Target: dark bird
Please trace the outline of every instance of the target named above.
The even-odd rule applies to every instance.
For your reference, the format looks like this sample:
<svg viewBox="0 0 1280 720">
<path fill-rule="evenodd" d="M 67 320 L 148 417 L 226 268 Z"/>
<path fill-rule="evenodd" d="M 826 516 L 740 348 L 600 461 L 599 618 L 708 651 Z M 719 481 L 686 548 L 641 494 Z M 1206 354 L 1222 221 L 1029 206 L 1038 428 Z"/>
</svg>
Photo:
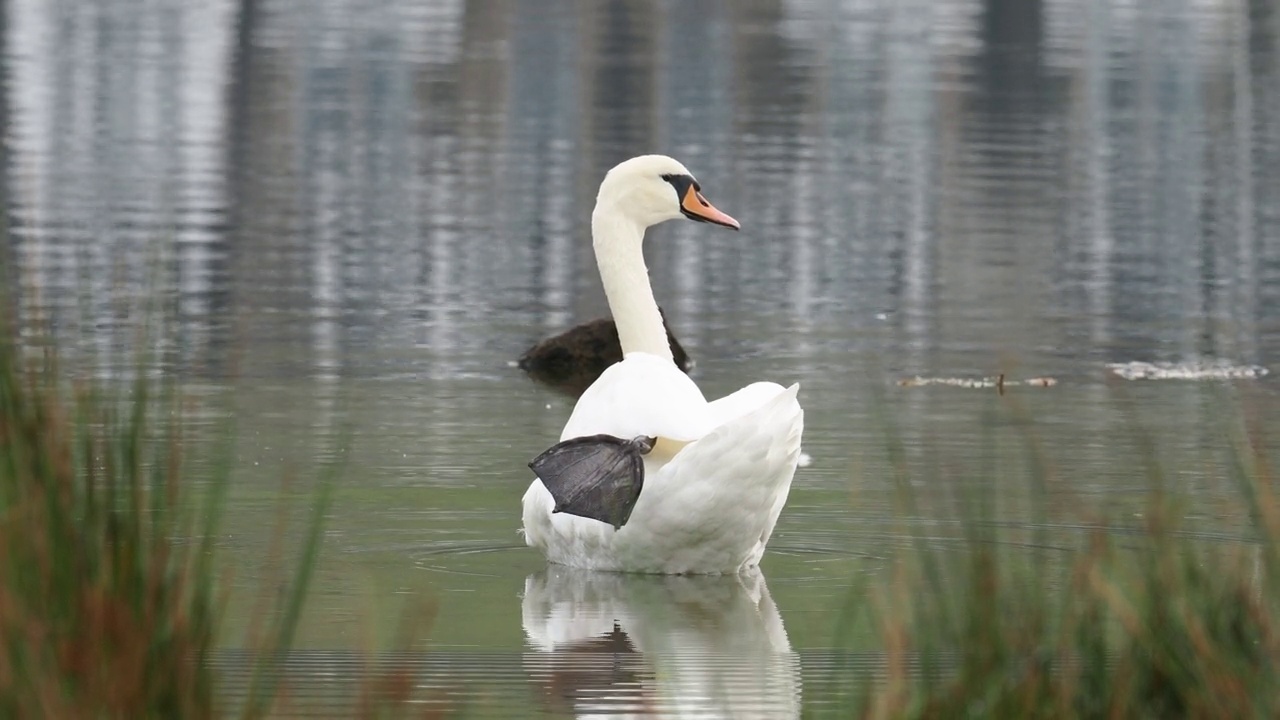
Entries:
<svg viewBox="0 0 1280 720">
<path fill-rule="evenodd" d="M 612 318 L 601 318 L 578 325 L 565 332 L 544 340 L 531 347 L 519 358 L 517 365 L 533 380 L 575 398 L 580 396 L 609 366 L 622 360 L 622 351 L 616 324 Z M 675 364 L 687 374 L 694 364 L 671 331 L 663 313 L 663 320 Z"/>
</svg>

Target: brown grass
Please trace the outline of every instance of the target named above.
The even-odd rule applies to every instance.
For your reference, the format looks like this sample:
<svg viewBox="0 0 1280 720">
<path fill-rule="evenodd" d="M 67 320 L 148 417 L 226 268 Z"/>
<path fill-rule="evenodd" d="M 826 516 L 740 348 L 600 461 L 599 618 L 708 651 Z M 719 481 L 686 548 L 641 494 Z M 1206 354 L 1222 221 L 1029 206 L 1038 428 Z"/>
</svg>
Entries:
<svg viewBox="0 0 1280 720">
<path fill-rule="evenodd" d="M 177 510 L 183 446 L 176 426 L 154 428 L 149 414 L 153 403 L 143 382 L 134 387 L 134 401 L 121 412 L 86 385 L 74 389 L 69 400 L 55 385 L 56 365 L 49 359 L 30 370 L 6 337 L 0 340 L 0 579 L 0 714 L 6 717 L 206 717 L 212 714 L 212 679 L 202 665 L 212 645 L 216 613 L 207 543 L 191 541 L 210 529 Z"/>
<path fill-rule="evenodd" d="M 1094 526 L 1078 544 L 1048 561 L 1005 542 L 1007 532 L 978 512 L 960 518 L 964 533 L 957 546 L 941 551 L 919 540 L 897 558 L 890 585 L 864 592 L 864 599 L 846 606 L 878 628 L 889 659 L 885 682 L 863 682 L 851 677 L 835 714 L 841 717 L 896 718 L 1231 718 L 1276 717 L 1280 712 L 1280 508 L 1258 429 L 1228 430 L 1235 451 L 1221 471 L 1224 483 L 1235 483 L 1243 512 L 1253 519 L 1242 542 L 1212 542 L 1182 530 L 1183 507 L 1165 491 L 1164 477 L 1154 443 L 1142 443 L 1151 489 L 1140 527 L 1120 528 L 1094 516 L 1088 524 Z M 904 495 L 903 515 L 917 514 L 899 449 L 890 447 Z M 1049 469 L 1037 460 L 1031 482 L 1043 488 Z M 989 497 L 969 501 L 974 508 L 989 507 Z M 860 618 L 848 618 L 842 626 L 857 627 Z M 902 659 L 917 658 L 918 670 Z"/>
</svg>

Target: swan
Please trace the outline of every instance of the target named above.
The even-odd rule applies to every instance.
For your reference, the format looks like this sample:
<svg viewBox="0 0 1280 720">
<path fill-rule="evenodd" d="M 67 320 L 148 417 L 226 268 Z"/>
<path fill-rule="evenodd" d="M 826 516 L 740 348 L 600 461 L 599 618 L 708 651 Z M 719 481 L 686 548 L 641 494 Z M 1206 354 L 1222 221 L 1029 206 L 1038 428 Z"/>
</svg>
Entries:
<svg viewBox="0 0 1280 720">
<path fill-rule="evenodd" d="M 709 204 L 691 173 L 674 158 L 648 154 L 622 162 L 607 173 L 600 186 L 592 218 L 593 247 L 608 303 L 619 333 L 623 359 L 605 370 L 577 401 L 557 443 L 531 463 L 536 476 L 521 499 L 525 543 L 540 550 L 549 562 L 585 569 L 663 574 L 730 573 L 758 566 L 785 502 L 800 455 L 803 413 L 797 399 L 798 383 L 786 388 L 771 382 L 757 382 L 709 403 L 692 379 L 676 367 L 643 259 L 642 242 L 647 227 L 681 217 L 738 229 L 738 221 Z"/>
<path fill-rule="evenodd" d="M 616 325 L 612 318 L 601 318 L 577 325 L 560 334 L 544 339 L 528 349 L 515 364 L 531 379 L 576 399 L 611 365 L 622 360 L 622 352 Z M 671 346 L 674 361 L 681 370 L 687 373 L 691 370 L 693 363 L 667 324 L 667 339 Z"/>
</svg>

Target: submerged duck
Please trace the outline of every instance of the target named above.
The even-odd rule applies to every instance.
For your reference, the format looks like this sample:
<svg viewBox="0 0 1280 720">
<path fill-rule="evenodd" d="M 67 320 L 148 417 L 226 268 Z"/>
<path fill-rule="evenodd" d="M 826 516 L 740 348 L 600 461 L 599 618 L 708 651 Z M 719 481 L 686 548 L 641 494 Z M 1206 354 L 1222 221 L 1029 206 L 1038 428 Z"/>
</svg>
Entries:
<svg viewBox="0 0 1280 720">
<path fill-rule="evenodd" d="M 797 400 L 798 384 L 787 388 L 772 382 L 757 382 L 710 403 L 691 378 L 677 368 L 643 259 L 642 242 L 647 227 L 681 217 L 737 229 L 739 222 L 712 206 L 700 192 L 701 186 L 683 165 L 667 156 L 651 155 L 630 159 L 609 170 L 601 184 L 592 218 L 593 246 L 608 302 L 619 334 L 623 360 L 608 367 L 579 398 L 558 442 L 529 464 L 537 475 L 522 498 L 524 538 L 553 563 L 598 570 L 658 573 L 731 573 L 758 565 L 787 497 L 800 454 L 804 414 Z"/>
<path fill-rule="evenodd" d="M 575 398 L 579 397 L 609 366 L 622 360 L 623 356 L 616 324 L 612 318 L 601 318 L 578 325 L 562 333 L 546 339 L 529 348 L 517 361 L 517 366 L 533 380 Z M 691 370 L 693 363 L 666 323 L 665 316 L 659 308 L 675 363 L 680 370 L 687 373 Z"/>
</svg>

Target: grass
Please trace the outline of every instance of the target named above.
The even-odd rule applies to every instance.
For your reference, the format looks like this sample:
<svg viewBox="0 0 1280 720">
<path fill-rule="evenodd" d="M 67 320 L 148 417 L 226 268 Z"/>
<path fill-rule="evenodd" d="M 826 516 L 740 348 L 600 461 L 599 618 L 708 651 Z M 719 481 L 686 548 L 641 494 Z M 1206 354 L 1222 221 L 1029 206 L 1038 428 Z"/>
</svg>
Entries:
<svg viewBox="0 0 1280 720">
<path fill-rule="evenodd" d="M 204 663 L 212 647 L 217 608 L 210 543 L 216 532 L 218 502 L 211 502 L 199 517 L 181 512 L 179 479 L 183 461 L 178 426 L 153 427 L 146 383 L 136 385 L 134 402 L 118 410 L 92 387 L 80 385 L 66 397 L 56 383 L 57 367 L 52 357 L 26 363 L 8 333 L 0 340 L 0 578 L 0 648 L 0 713 L 7 717 L 207 717 L 213 710 L 213 683 Z"/>
<path fill-rule="evenodd" d="M 210 479 L 203 507 L 193 509 L 183 477 L 186 466 L 178 397 L 169 390 L 158 393 L 145 378 L 134 383 L 127 401 L 109 397 L 91 382 L 62 383 L 54 354 L 30 361 L 6 333 L 0 339 L 0 693 L 0 717 L 126 717 L 205 718 L 218 713 L 215 679 L 207 663 L 215 641 L 222 602 L 214 546 L 230 465 L 223 461 Z M 275 698 L 270 659 L 289 645 L 319 542 L 320 519 L 327 497 L 321 494 L 293 581 L 264 643 L 244 717 L 266 715 Z"/>
<path fill-rule="evenodd" d="M 0 718 L 151 718 L 266 717 L 289 712 L 288 691 L 281 683 L 282 664 L 293 641 L 319 551 L 332 478 L 321 484 L 295 560 L 282 562 L 283 541 L 268 551 L 268 562 L 283 566 L 292 579 L 262 607 L 265 620 L 249 638 L 252 669 L 245 699 L 234 707 L 221 705 L 217 677 L 209 664 L 226 598 L 226 569 L 219 564 L 214 544 L 231 472 L 230 432 L 206 475 L 192 479 L 182 431 L 182 402 L 172 387 L 139 377 L 123 398 L 112 397 L 92 381 L 67 381 L 53 351 L 38 356 L 18 345 L 0 314 Z M 415 689 L 404 671 L 392 668 L 371 674 L 359 697 L 358 717 L 400 716 Z M 281 512 L 276 536 L 282 539 L 286 512 Z M 201 503 L 192 489 L 205 486 Z"/>
<path fill-rule="evenodd" d="M 1014 531 L 988 520 L 995 498 L 982 490 L 965 499 L 957 547 L 929 545 L 921 528 L 912 531 L 918 542 L 896 558 L 891 582 L 878 589 L 860 589 L 847 607 L 844 628 L 869 622 L 879 631 L 886 658 L 886 677 L 872 683 L 852 678 L 838 692 L 838 717 L 884 718 L 1260 718 L 1280 715 L 1280 508 L 1260 433 L 1232 429 L 1232 453 L 1223 470 L 1224 482 L 1232 482 L 1251 521 L 1245 542 L 1209 542 L 1183 529 L 1186 508 L 1166 490 L 1166 477 L 1153 443 L 1136 429 L 1150 489 L 1139 527 L 1121 527 L 1098 513 L 1085 524 L 1092 527 L 1076 545 L 1052 556 L 1034 549 L 1050 545 L 1040 529 Z M 1047 503 L 1043 491 L 1049 471 L 1032 436 L 1026 439 L 1039 514 Z M 902 517 L 918 517 L 909 479 L 903 469 L 898 479 Z M 900 447 L 890 442 L 896 467 L 905 468 Z M 1046 528 L 1043 518 L 1034 518 L 1033 528 Z"/>
</svg>

